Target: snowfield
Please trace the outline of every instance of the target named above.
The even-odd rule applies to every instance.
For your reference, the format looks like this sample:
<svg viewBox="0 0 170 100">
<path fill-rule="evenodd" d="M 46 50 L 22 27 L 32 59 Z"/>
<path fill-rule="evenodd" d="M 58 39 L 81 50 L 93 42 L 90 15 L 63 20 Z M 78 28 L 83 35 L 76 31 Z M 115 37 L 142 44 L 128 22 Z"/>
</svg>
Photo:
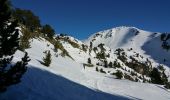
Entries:
<svg viewBox="0 0 170 100">
<path fill-rule="evenodd" d="M 68 57 L 64 57 L 60 56 L 60 49 L 57 53 L 53 51 L 54 47 L 51 43 L 42 38 L 38 39 L 31 39 L 31 48 L 26 50 L 30 56 L 31 60 L 29 63 L 28 70 L 22 79 L 22 82 L 18 84 L 9 87 L 7 91 L 0 95 L 0 100 L 127 100 L 131 99 L 136 100 L 170 100 L 170 92 L 161 85 L 145 83 L 134 82 L 127 80 L 121 80 L 117 79 L 113 76 L 108 74 L 104 74 L 96 72 L 94 68 L 88 67 L 83 68 L 83 64 L 89 57 L 93 58 L 93 52 L 90 56 L 78 49 L 74 49 L 70 44 L 64 43 L 64 47 L 68 49 L 69 54 L 75 59 L 73 60 Z M 159 58 L 159 54 L 156 46 L 150 47 L 156 51 L 152 52 L 147 43 L 149 40 L 151 45 L 155 45 L 156 44 L 153 39 L 153 37 L 151 37 L 152 33 L 139 30 L 140 32 L 138 35 L 134 35 L 134 31 L 137 31 L 138 29 L 135 28 L 121 27 L 113 29 L 99 32 L 99 37 L 96 37 L 94 41 L 94 45 L 98 46 L 98 43 L 103 43 L 107 46 L 113 49 L 120 47 L 129 48 L 129 44 L 135 50 L 141 53 L 146 57 L 150 57 L 153 61 L 162 59 L 164 58 Z M 45 55 L 43 52 L 49 49 L 52 55 L 52 62 L 50 67 L 46 67 L 40 63 Z M 25 54 L 18 50 L 15 55 L 14 62 L 21 58 Z M 168 61 L 170 58 L 170 52 L 163 54 Z M 89 45 L 90 41 L 93 39 L 94 35 L 89 38 L 85 43 Z M 158 55 L 154 57 L 154 53 L 157 53 Z M 155 35 L 154 38 L 158 39 L 157 35 Z M 170 65 L 168 63 L 164 65 Z"/>
</svg>

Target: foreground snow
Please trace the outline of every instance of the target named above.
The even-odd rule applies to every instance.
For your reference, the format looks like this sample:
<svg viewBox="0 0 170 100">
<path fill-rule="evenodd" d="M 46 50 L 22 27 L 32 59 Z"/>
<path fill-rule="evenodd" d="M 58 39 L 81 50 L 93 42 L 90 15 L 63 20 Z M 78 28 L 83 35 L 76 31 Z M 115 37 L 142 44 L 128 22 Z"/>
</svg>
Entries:
<svg viewBox="0 0 170 100">
<path fill-rule="evenodd" d="M 98 91 L 93 90 L 81 85 L 71 81 L 59 75 L 54 74 L 47 71 L 43 70 L 33 67 L 30 67 L 28 71 L 26 75 L 25 75 L 22 83 L 18 85 L 10 87 L 8 91 L 5 93 L 0 95 L 1 100 L 79 100 L 81 97 L 81 100 L 95 100 L 93 99 L 100 100 L 109 100 L 116 99 L 120 100 L 127 99 L 127 98 L 116 95 L 113 95 Z"/>
<path fill-rule="evenodd" d="M 156 100 L 168 100 L 170 97 L 170 92 L 164 89 L 160 86 L 153 84 L 132 82 L 127 80 L 118 80 L 108 75 L 104 75 L 99 73 L 94 72 L 88 69 L 84 69 L 82 65 L 75 62 L 69 59 L 65 59 L 60 57 L 59 58 L 55 58 L 55 61 L 50 68 L 46 68 L 46 67 L 40 64 L 37 66 L 32 66 L 30 65 L 27 72 L 24 76 L 21 83 L 14 86 L 11 86 L 6 93 L 0 95 L 1 100 L 56 100 L 80 100 L 78 99 L 85 100 L 114 100 L 112 99 L 118 100 L 135 99 Z M 34 62 L 34 60 L 33 59 L 30 63 L 30 64 Z M 17 55 L 20 55 L 20 51 L 19 54 Z"/>
</svg>

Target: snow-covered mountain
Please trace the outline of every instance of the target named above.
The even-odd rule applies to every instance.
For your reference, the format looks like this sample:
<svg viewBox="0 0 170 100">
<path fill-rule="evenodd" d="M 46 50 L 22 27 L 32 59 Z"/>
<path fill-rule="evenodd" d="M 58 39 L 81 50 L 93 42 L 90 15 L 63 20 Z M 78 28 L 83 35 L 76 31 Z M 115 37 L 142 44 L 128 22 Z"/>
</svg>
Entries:
<svg viewBox="0 0 170 100">
<path fill-rule="evenodd" d="M 170 51 L 169 53 L 166 49 L 162 48 L 163 41 L 161 39 L 161 34 L 163 33 L 156 32 L 152 32 L 141 30 L 137 28 L 133 27 L 129 27 L 123 26 L 122 27 L 118 27 L 111 29 L 99 32 L 94 34 L 88 38 L 85 42 L 89 46 L 91 41 L 93 44 L 93 46 L 96 46 L 100 44 L 101 43 L 105 44 L 105 46 L 106 46 L 114 50 L 115 50 L 118 48 L 130 49 L 131 48 L 136 52 L 137 52 L 143 55 L 144 56 L 154 60 L 156 62 L 160 64 L 164 64 L 168 66 L 170 66 Z M 168 38 L 167 42 L 169 43 L 170 41 Z M 164 61 L 165 60 L 167 61 Z"/>
<path fill-rule="evenodd" d="M 163 66 L 163 70 L 158 70 L 162 73 L 165 73 L 168 77 L 170 74 L 170 69 L 169 71 L 170 63 L 170 52 L 164 48 L 163 44 L 170 43 L 170 39 L 165 39 L 161 40 L 161 33 L 149 32 L 138 29 L 134 27 L 119 27 L 107 30 L 96 33 L 91 36 L 84 42 L 69 36 L 64 36 L 56 35 L 53 40 L 49 40 L 42 37 L 30 38 L 30 48 L 26 49 L 31 59 L 29 65 L 28 70 L 24 76 L 21 83 L 14 86 L 9 87 L 8 91 L 0 95 L 1 100 L 47 100 L 45 99 L 53 100 L 79 100 L 77 99 L 86 100 L 119 100 L 134 99 L 157 100 L 168 100 L 170 97 L 170 92 L 163 85 L 153 84 L 151 82 L 151 78 L 150 74 L 153 68 Z M 46 67 L 41 63 L 46 51 L 50 51 L 52 57 L 52 61 L 49 67 Z M 21 58 L 24 54 L 23 52 L 17 51 L 14 57 L 14 62 Z M 164 38 L 168 38 L 167 34 Z"/>
</svg>

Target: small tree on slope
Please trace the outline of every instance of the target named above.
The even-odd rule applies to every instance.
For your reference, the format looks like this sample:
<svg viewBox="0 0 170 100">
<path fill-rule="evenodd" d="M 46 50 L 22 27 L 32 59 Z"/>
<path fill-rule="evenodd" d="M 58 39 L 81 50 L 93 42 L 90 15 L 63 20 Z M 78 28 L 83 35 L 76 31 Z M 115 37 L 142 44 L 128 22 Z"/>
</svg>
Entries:
<svg viewBox="0 0 170 100">
<path fill-rule="evenodd" d="M 11 18 L 11 12 L 10 5 L 8 0 L 0 0 L 0 92 L 4 92 L 7 88 L 9 86 L 13 84 L 19 83 L 22 76 L 26 71 L 26 66 L 28 61 L 29 61 L 27 53 L 25 55 L 23 59 L 22 57 L 22 61 L 17 62 L 16 64 L 12 64 L 11 62 L 13 58 L 13 54 L 15 53 L 19 46 L 19 37 L 18 39 L 19 31 L 16 29 L 17 25 L 17 21 L 12 21 Z"/>
<path fill-rule="evenodd" d="M 87 64 L 91 64 L 91 59 L 89 57 L 87 62 L 89 63 Z"/>
<path fill-rule="evenodd" d="M 118 79 L 122 79 L 123 75 L 123 73 L 119 70 L 117 70 L 117 72 L 115 74 L 117 78 Z"/>
<path fill-rule="evenodd" d="M 48 68 L 50 66 L 51 62 L 51 55 L 50 51 L 48 51 L 43 59 L 43 65 L 47 66 Z"/>
</svg>

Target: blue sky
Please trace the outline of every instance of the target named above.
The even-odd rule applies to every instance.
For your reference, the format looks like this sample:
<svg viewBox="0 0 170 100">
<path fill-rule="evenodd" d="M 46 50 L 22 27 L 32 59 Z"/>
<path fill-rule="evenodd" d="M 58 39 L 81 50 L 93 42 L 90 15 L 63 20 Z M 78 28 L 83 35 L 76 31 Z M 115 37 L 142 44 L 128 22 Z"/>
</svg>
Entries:
<svg viewBox="0 0 170 100">
<path fill-rule="evenodd" d="M 170 0 L 12 0 L 12 3 L 14 7 L 32 10 L 35 14 L 39 16 L 42 23 L 43 24 L 49 24 L 55 29 L 56 33 L 65 33 L 75 37 L 79 39 L 84 39 L 88 37 L 92 34 L 96 32 L 115 27 L 122 26 L 133 26 L 142 29 L 150 31 L 159 32 L 170 32 Z"/>
</svg>

